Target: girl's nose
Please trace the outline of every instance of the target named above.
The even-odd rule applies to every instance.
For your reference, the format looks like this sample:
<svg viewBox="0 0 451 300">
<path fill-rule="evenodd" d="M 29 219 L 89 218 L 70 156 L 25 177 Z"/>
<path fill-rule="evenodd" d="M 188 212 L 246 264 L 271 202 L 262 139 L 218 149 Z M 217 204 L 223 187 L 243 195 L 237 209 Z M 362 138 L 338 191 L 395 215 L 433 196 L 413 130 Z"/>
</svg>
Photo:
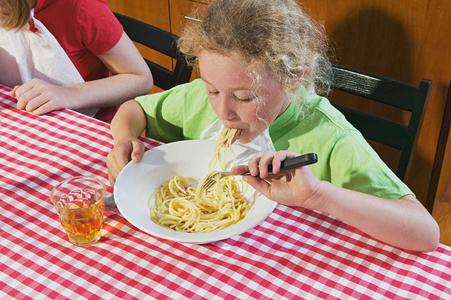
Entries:
<svg viewBox="0 0 451 300">
<path fill-rule="evenodd" d="M 221 95 L 220 103 L 218 111 L 218 117 L 223 120 L 229 120 L 235 117 L 236 114 L 234 108 L 233 102 L 230 96 L 226 95 Z"/>
</svg>

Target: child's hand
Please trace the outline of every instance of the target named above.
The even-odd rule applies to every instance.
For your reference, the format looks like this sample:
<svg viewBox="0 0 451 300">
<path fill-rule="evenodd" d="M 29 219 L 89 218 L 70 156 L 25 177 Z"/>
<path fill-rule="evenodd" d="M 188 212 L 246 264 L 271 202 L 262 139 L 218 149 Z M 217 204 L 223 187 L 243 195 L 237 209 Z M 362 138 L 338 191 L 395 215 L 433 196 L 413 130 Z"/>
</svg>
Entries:
<svg viewBox="0 0 451 300">
<path fill-rule="evenodd" d="M 280 173 L 280 165 L 282 161 L 288 158 L 299 156 L 299 153 L 288 151 L 269 151 L 258 153 L 251 158 L 247 166 L 238 166 L 232 169 L 233 175 L 242 174 L 248 170 L 254 176 L 243 176 L 243 180 L 248 183 L 268 198 L 279 203 L 290 206 L 305 206 L 312 208 L 310 204 L 316 203 L 315 195 L 319 187 L 320 180 L 316 178 L 310 168 L 306 166 L 300 168 L 284 171 Z M 271 176 L 268 173 L 268 165 L 272 163 L 273 169 Z"/>
<path fill-rule="evenodd" d="M 144 146 L 142 142 L 137 138 L 130 138 L 132 139 L 121 141 L 115 142 L 115 145 L 108 155 L 107 160 L 108 175 L 111 186 L 113 187 L 115 183 L 116 179 L 120 172 L 131 159 L 135 162 L 140 162 L 144 153 Z"/>
<path fill-rule="evenodd" d="M 56 110 L 64 108 L 69 108 L 69 101 L 73 98 L 68 93 L 68 89 L 69 88 L 52 84 L 39 79 L 32 79 L 19 86 L 15 86 L 10 95 L 17 98 L 17 108 L 31 112 L 34 114 L 41 115 Z"/>
</svg>

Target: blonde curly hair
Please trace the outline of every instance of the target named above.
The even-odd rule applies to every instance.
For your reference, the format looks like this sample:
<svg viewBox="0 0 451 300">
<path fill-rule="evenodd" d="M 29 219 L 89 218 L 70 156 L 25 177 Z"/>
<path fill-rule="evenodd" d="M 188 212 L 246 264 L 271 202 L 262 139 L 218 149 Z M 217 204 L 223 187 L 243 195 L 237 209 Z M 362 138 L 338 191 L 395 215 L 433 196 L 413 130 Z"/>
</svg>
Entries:
<svg viewBox="0 0 451 300">
<path fill-rule="evenodd" d="M 31 9 L 35 6 L 37 0 L 0 0 L 0 16 L 5 19 L 4 22 L 0 23 L 0 27 L 9 30 L 15 29 L 18 30 L 20 29 L 30 22 L 30 13 Z"/>
<path fill-rule="evenodd" d="M 193 61 L 202 50 L 212 51 L 225 54 L 236 51 L 247 61 L 249 75 L 259 84 L 261 77 L 258 70 L 262 70 L 278 80 L 285 92 L 286 96 L 293 96 L 296 89 L 300 83 L 310 90 L 321 93 L 328 89 L 329 84 L 330 64 L 327 58 L 327 40 L 321 26 L 316 25 L 294 0 L 217 0 L 211 2 L 201 23 L 190 26 L 185 29 L 178 42 L 179 50 L 186 56 L 188 61 Z M 303 100 L 291 97 L 293 102 Z"/>
</svg>

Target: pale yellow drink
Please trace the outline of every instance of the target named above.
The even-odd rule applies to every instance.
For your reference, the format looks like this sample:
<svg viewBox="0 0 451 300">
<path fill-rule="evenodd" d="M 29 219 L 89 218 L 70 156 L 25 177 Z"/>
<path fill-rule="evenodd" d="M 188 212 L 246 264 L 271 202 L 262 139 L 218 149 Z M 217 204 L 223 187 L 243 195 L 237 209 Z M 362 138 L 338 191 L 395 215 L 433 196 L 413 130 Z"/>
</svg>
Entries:
<svg viewBox="0 0 451 300">
<path fill-rule="evenodd" d="M 57 185 L 52 191 L 50 197 L 58 213 L 62 225 L 66 231 L 70 242 L 78 246 L 86 246 L 95 243 L 100 239 L 101 235 L 102 222 L 105 208 L 105 202 L 104 204 L 106 189 L 102 181 L 92 177 L 73 177 Z"/>
</svg>

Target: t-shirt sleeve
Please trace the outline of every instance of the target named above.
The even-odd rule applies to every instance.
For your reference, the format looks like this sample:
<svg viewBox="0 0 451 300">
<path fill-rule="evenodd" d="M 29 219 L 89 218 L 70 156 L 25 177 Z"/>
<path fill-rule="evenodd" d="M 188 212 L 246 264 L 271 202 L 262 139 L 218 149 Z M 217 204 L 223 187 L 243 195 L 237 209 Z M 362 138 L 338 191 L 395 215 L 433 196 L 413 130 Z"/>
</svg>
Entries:
<svg viewBox="0 0 451 300">
<path fill-rule="evenodd" d="M 188 139 L 199 139 L 201 132 L 217 118 L 209 103 L 206 93 L 205 85 L 202 80 L 198 79 L 188 83 L 179 85 L 169 90 L 159 93 L 137 97 L 136 101 L 140 104 L 144 111 L 147 119 L 146 136 L 164 142 L 170 142 Z"/>
<path fill-rule="evenodd" d="M 413 195 L 413 193 L 381 159 L 371 146 L 362 139 L 356 131 L 347 134 L 343 134 L 336 142 L 333 146 L 329 159 L 330 168 L 334 170 L 331 174 L 330 182 L 335 185 L 388 199 L 398 199 L 409 194 Z"/>
<path fill-rule="evenodd" d="M 103 0 L 82 0 L 79 7 L 79 11 L 77 16 L 79 20 L 78 24 L 81 24 L 80 33 L 80 38 L 82 42 L 89 51 L 98 56 L 103 54 L 109 51 L 117 44 L 121 37 L 123 32 L 123 27 L 111 11 L 107 2 Z"/>
</svg>

